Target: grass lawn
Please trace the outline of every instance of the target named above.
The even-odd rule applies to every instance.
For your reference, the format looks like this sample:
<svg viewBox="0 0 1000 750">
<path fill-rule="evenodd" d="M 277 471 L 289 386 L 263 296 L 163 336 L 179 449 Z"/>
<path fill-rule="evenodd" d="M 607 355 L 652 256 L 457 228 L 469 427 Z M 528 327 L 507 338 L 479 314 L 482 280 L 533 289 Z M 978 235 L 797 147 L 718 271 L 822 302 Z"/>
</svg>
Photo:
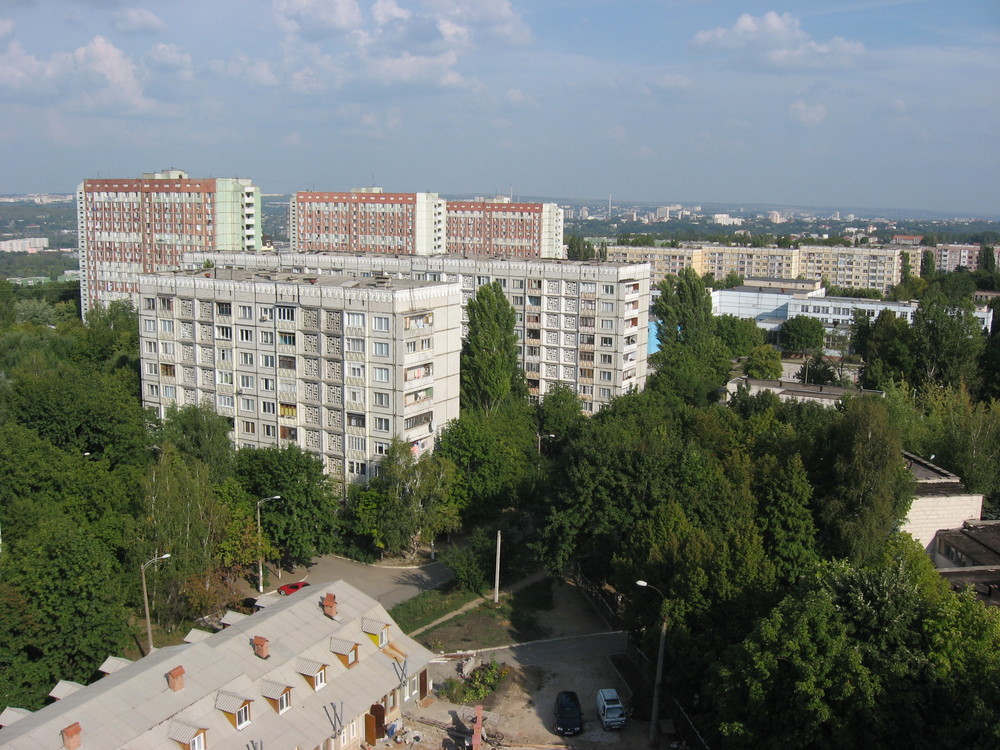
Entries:
<svg viewBox="0 0 1000 750">
<path fill-rule="evenodd" d="M 552 580 L 544 579 L 526 587 L 513 595 L 502 595 L 498 606 L 488 601 L 471 611 L 450 620 L 420 635 L 418 641 L 433 651 L 453 651 L 469 649 L 498 647 L 513 643 L 543 638 L 550 635 L 550 631 L 538 624 L 535 613 L 541 610 L 551 610 L 553 606 Z"/>
<path fill-rule="evenodd" d="M 462 590 L 450 582 L 436 589 L 424 592 L 392 608 L 389 613 L 404 633 L 409 633 L 432 622 L 441 617 L 458 609 L 465 604 L 479 597 L 478 594 Z"/>
</svg>

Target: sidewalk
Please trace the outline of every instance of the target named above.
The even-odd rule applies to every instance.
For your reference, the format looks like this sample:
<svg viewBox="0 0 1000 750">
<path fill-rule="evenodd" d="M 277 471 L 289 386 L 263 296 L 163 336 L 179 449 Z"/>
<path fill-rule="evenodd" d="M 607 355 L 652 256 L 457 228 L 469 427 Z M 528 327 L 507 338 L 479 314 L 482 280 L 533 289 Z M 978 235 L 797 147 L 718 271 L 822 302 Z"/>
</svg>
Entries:
<svg viewBox="0 0 1000 750">
<path fill-rule="evenodd" d="M 490 600 L 480 597 L 439 618 L 432 622 L 413 631 L 408 634 L 412 639 L 424 632 L 460 615 L 473 610 Z M 539 571 L 517 582 L 504 591 L 508 593 L 514 593 L 533 583 L 542 580 L 548 576 L 544 571 Z"/>
</svg>

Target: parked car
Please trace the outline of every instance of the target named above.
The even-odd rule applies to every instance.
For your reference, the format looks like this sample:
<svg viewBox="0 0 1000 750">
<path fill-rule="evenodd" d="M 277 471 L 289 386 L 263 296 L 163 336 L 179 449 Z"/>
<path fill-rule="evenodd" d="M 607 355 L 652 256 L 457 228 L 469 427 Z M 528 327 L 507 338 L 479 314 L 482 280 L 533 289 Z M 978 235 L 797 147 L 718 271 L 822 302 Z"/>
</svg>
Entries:
<svg viewBox="0 0 1000 750">
<path fill-rule="evenodd" d="M 298 582 L 291 583 L 278 587 L 277 591 L 279 595 L 289 595 L 294 593 L 305 587 L 311 585 L 305 581 L 300 581 Z"/>
<path fill-rule="evenodd" d="M 596 704 L 598 716 L 604 729 L 623 729 L 627 721 L 625 708 L 620 699 L 619 695 L 615 689 L 602 689 L 597 692 Z"/>
<path fill-rule="evenodd" d="M 580 702 L 576 693 L 572 691 L 562 691 L 557 694 L 555 705 L 555 731 L 559 734 L 566 736 L 581 733 L 583 728 L 582 711 Z"/>
</svg>

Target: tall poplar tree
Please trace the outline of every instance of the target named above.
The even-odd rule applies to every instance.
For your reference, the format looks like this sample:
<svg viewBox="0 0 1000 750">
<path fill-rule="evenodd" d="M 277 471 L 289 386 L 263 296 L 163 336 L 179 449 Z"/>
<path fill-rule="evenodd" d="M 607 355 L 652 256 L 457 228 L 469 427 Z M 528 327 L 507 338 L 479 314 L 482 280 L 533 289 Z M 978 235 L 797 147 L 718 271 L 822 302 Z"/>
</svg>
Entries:
<svg viewBox="0 0 1000 750">
<path fill-rule="evenodd" d="M 508 301 L 498 281 L 480 287 L 467 306 L 469 324 L 467 337 L 463 343 L 461 357 L 461 398 L 463 407 L 492 412 L 513 397 L 522 395 L 524 388 L 523 374 L 519 366 L 519 346 L 515 333 L 516 313 Z"/>
</svg>

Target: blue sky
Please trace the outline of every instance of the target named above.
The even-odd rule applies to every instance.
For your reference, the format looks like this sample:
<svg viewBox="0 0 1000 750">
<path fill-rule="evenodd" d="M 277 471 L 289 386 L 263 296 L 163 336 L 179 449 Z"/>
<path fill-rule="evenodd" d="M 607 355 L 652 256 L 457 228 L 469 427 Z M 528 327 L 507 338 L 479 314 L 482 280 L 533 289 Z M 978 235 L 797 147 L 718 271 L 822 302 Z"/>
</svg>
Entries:
<svg viewBox="0 0 1000 750">
<path fill-rule="evenodd" d="M 0 193 L 69 192 L 86 176 L 130 177 L 173 166 L 197 176 L 250 176 L 266 193 L 381 185 L 388 190 L 521 195 L 671 202 L 931 209 L 1000 217 L 1000 3 L 996 0 L 817 0 L 777 3 L 665 0 L 146 0 L 3 0 L 0 4 Z"/>
</svg>

